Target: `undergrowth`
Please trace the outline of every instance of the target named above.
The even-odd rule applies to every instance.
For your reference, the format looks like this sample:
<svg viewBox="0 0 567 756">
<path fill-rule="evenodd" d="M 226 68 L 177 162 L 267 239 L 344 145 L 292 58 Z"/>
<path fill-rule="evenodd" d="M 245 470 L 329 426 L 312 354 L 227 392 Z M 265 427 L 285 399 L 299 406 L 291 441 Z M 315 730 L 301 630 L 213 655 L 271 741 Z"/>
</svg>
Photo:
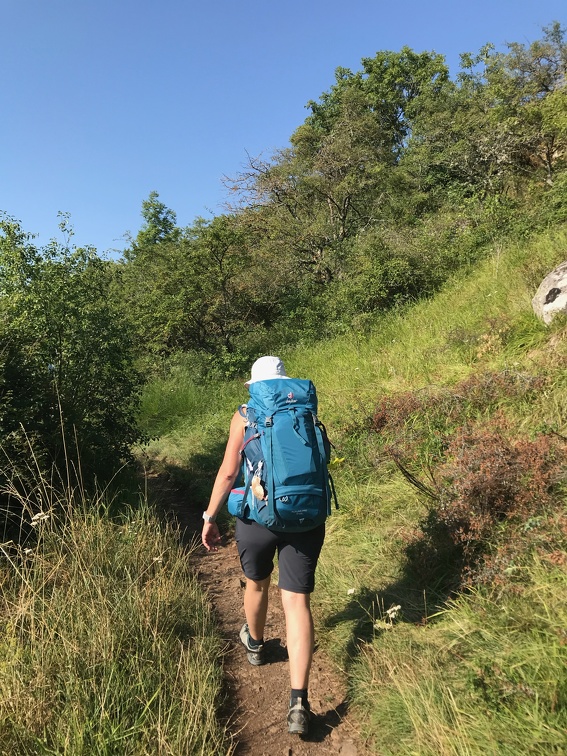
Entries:
<svg viewBox="0 0 567 756">
<path fill-rule="evenodd" d="M 458 274 L 437 296 L 382 316 L 369 316 L 358 333 L 281 352 L 289 374 L 314 380 L 320 399 L 319 412 L 337 449 L 333 473 L 341 508 L 330 517 L 313 599 L 318 641 L 347 675 L 350 699 L 369 747 L 382 754 L 470 755 L 562 752 L 566 722 L 565 638 L 566 538 L 565 477 L 567 422 L 567 331 L 560 317 L 548 328 L 534 318 L 530 301 L 541 279 L 564 258 L 567 234 L 561 228 L 534 239 L 499 249 L 478 267 Z M 199 509 L 205 502 L 227 438 L 230 416 L 247 395 L 241 383 L 207 386 L 208 411 L 177 398 L 178 421 L 148 448 L 148 455 L 186 479 L 189 503 Z"/>
<path fill-rule="evenodd" d="M 514 249 L 499 257 L 497 271 L 490 260 L 468 280 L 461 279 L 429 303 L 419 304 L 393 327 L 391 321 L 359 354 L 343 382 L 356 381 L 363 371 L 374 391 L 374 403 L 365 389 L 348 391 L 353 400 L 349 410 L 336 382 L 333 387 L 344 467 L 337 475 L 343 508 L 323 555 L 319 581 L 325 596 L 316 599 L 324 618 L 318 630 L 326 646 L 348 670 L 352 698 L 363 715 L 367 737 L 377 753 L 456 754 L 561 753 L 565 735 L 565 611 L 567 516 L 565 501 L 567 430 L 566 391 L 567 331 L 560 317 L 546 330 L 531 313 L 529 287 L 559 261 L 564 244 L 551 234 L 530 248 Z"/>
<path fill-rule="evenodd" d="M 540 753 L 559 754 L 564 752 L 567 718 L 566 643 L 565 639 L 567 572 L 548 561 L 534 556 L 522 563 L 523 578 L 520 591 L 476 590 L 451 601 L 442 614 L 417 627 L 402 623 L 394 624 L 388 630 L 378 627 L 372 640 L 364 645 L 352 674 L 357 681 L 352 694 L 358 706 L 366 713 L 367 734 L 377 753 L 435 755 Z"/>
<path fill-rule="evenodd" d="M 2 640 L 0 644 L 0 754 L 133 754 L 192 754 L 229 753 L 232 747 L 215 714 L 221 701 L 222 679 L 219 660 L 222 651 L 209 606 L 205 602 L 175 532 L 158 521 L 144 504 L 135 509 L 124 507 L 119 517 L 110 515 L 110 504 L 101 496 L 89 500 L 81 491 L 53 492 L 48 481 L 40 481 L 33 504 L 23 500 L 21 533 L 28 533 L 24 542 L 5 541 L 0 547 L 0 563 Z"/>
</svg>

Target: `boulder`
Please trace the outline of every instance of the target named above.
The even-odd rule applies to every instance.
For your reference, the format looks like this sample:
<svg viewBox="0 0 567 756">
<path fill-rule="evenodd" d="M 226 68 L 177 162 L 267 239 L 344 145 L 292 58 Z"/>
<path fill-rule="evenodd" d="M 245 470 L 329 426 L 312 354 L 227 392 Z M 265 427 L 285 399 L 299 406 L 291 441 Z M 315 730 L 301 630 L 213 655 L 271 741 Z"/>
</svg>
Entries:
<svg viewBox="0 0 567 756">
<path fill-rule="evenodd" d="M 567 261 L 565 261 L 547 275 L 540 285 L 532 301 L 532 307 L 537 317 L 541 319 L 547 324 L 551 323 L 554 316 L 558 313 L 563 313 L 567 314 Z"/>
</svg>

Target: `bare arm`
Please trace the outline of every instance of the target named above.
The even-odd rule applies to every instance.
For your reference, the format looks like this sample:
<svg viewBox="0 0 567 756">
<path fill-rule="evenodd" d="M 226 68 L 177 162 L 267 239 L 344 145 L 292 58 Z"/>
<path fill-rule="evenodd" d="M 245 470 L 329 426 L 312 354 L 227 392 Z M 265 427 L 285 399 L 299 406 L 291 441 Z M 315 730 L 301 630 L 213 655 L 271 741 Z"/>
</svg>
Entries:
<svg viewBox="0 0 567 756">
<path fill-rule="evenodd" d="M 241 466 L 241 451 L 245 428 L 243 419 L 239 412 L 236 412 L 231 421 L 229 437 L 222 462 L 214 483 L 206 513 L 214 518 L 218 515 L 239 474 Z M 220 540 L 220 535 L 217 524 L 213 522 L 203 522 L 202 539 L 203 544 L 208 551 L 215 550 Z"/>
</svg>

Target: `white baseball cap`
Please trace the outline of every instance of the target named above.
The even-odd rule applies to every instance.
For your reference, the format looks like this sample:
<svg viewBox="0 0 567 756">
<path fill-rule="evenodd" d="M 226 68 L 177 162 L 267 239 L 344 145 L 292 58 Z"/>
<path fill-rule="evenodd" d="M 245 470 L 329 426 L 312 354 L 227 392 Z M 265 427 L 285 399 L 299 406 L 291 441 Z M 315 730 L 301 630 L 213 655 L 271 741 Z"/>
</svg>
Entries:
<svg viewBox="0 0 567 756">
<path fill-rule="evenodd" d="M 255 361 L 251 369 L 251 378 L 245 384 L 246 388 L 253 383 L 264 380 L 275 379 L 288 379 L 285 369 L 284 364 L 281 359 L 275 356 L 263 356 Z"/>
</svg>

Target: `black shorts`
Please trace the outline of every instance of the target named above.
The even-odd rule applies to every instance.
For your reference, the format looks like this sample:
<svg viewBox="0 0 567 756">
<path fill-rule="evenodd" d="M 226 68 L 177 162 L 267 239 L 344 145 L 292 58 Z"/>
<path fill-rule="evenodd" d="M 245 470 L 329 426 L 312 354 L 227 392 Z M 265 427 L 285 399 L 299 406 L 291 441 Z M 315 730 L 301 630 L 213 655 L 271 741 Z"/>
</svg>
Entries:
<svg viewBox="0 0 567 756">
<path fill-rule="evenodd" d="M 274 557 L 277 549 L 278 555 L 279 579 L 278 584 L 280 588 L 291 592 L 305 594 L 314 592 L 315 571 L 325 535 L 325 523 L 311 530 L 298 533 L 277 532 L 260 525 L 254 521 L 237 518 L 235 534 L 241 565 L 246 577 L 255 581 L 262 581 L 272 573 L 274 566 Z"/>
</svg>

